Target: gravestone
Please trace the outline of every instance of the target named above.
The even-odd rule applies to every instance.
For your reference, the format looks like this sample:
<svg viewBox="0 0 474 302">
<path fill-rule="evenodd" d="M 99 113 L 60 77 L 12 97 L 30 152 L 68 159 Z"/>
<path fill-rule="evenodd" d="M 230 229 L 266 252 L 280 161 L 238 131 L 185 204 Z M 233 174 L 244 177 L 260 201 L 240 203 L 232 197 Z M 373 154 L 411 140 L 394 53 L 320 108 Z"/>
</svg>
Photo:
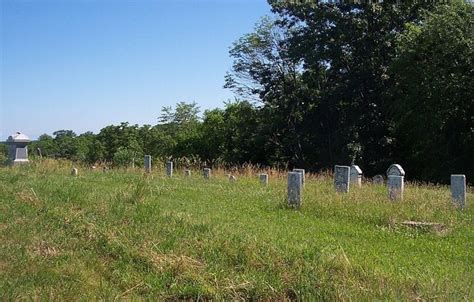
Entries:
<svg viewBox="0 0 474 302">
<path fill-rule="evenodd" d="M 384 183 L 384 179 L 383 175 L 375 175 L 372 180 L 373 184 L 378 185 L 383 185 Z"/>
<path fill-rule="evenodd" d="M 355 165 L 351 165 L 350 170 L 350 182 L 360 188 L 362 185 L 362 171 L 359 166 Z"/>
<path fill-rule="evenodd" d="M 185 177 L 190 177 L 191 175 L 191 170 L 187 169 L 185 169 L 184 172 Z"/>
<path fill-rule="evenodd" d="M 398 176 L 405 176 L 405 172 L 403 168 L 398 164 L 393 164 L 386 170 L 387 177 L 391 175 Z"/>
<path fill-rule="evenodd" d="M 342 166 L 336 165 L 334 171 L 334 184 L 336 192 L 344 193 L 348 193 L 349 191 L 350 175 L 350 167 L 348 166 Z"/>
<path fill-rule="evenodd" d="M 144 160 L 144 164 L 145 172 L 147 173 L 151 173 L 152 167 L 152 160 L 151 155 L 145 155 Z"/>
<path fill-rule="evenodd" d="M 40 148 L 38 146 L 37 149 L 37 154 L 41 159 L 42 157 L 42 152 Z"/>
<path fill-rule="evenodd" d="M 237 178 L 233 175 L 229 175 L 229 181 L 232 182 L 236 182 L 237 180 Z"/>
<path fill-rule="evenodd" d="M 451 175 L 451 194 L 453 202 L 457 205 L 462 209 L 466 208 L 465 207 L 466 199 L 466 179 L 465 175 Z"/>
<path fill-rule="evenodd" d="M 288 175 L 288 205 L 291 207 L 299 208 L 301 206 L 302 196 L 302 179 L 301 181 L 302 174 L 299 172 L 289 172 Z"/>
<path fill-rule="evenodd" d="M 78 169 L 77 168 L 73 168 L 71 172 L 72 177 L 73 176 L 77 176 L 78 174 Z"/>
<path fill-rule="evenodd" d="M 264 173 L 260 173 L 262 174 L 259 174 L 259 179 L 261 184 L 265 186 L 268 185 L 268 174 Z"/>
<path fill-rule="evenodd" d="M 302 176 L 301 179 L 303 186 L 305 185 L 305 169 L 299 169 L 295 168 L 294 167 L 293 172 L 297 172 L 301 173 Z"/>
<path fill-rule="evenodd" d="M 166 174 L 168 177 L 172 177 L 173 175 L 173 162 L 171 161 L 167 161 L 166 166 Z"/>
<path fill-rule="evenodd" d="M 404 178 L 403 176 L 393 175 L 389 175 L 387 179 L 387 184 L 389 199 L 393 201 L 398 200 L 403 200 L 404 186 Z"/>
<path fill-rule="evenodd" d="M 204 168 L 203 171 L 203 175 L 205 179 L 209 179 L 211 176 L 211 169 L 209 168 Z"/>
<path fill-rule="evenodd" d="M 17 132 L 7 138 L 6 142 L 8 146 L 9 162 L 13 165 L 25 163 L 28 163 L 28 150 L 27 146 L 30 141 L 30 138 L 21 132 Z"/>
</svg>

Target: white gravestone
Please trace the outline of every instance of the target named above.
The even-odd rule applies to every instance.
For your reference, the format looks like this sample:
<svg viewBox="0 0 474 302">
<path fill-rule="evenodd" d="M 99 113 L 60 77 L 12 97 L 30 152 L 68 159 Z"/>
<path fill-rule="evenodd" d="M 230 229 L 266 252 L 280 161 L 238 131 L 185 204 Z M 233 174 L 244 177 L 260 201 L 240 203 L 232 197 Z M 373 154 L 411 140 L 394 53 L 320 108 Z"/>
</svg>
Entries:
<svg viewBox="0 0 474 302">
<path fill-rule="evenodd" d="M 389 175 L 387 179 L 387 184 L 389 199 L 393 201 L 398 200 L 403 200 L 404 186 L 404 177 L 402 176 L 393 175 Z"/>
<path fill-rule="evenodd" d="M 233 175 L 229 175 L 229 182 L 236 182 L 237 180 L 237 178 Z"/>
<path fill-rule="evenodd" d="M 73 176 L 77 176 L 78 174 L 78 169 L 77 168 L 73 168 L 71 171 L 71 175 Z"/>
<path fill-rule="evenodd" d="M 387 170 L 386 175 L 387 173 L 387 185 L 389 197 L 391 201 L 398 200 L 403 200 L 404 186 L 404 180 L 405 172 L 403 168 L 398 164 L 392 164 Z"/>
<path fill-rule="evenodd" d="M 405 176 L 405 172 L 403 168 L 398 164 L 393 164 L 386 170 L 387 177 L 391 175 L 398 176 Z"/>
<path fill-rule="evenodd" d="M 184 172 L 185 177 L 190 177 L 191 175 L 191 170 L 187 169 L 185 169 Z"/>
<path fill-rule="evenodd" d="M 151 173 L 152 165 L 152 160 L 151 155 L 145 155 L 144 160 L 144 166 L 145 172 L 150 173 Z"/>
<path fill-rule="evenodd" d="M 166 166 L 166 174 L 168 177 L 172 177 L 173 175 L 173 162 L 171 161 L 167 161 Z"/>
<path fill-rule="evenodd" d="M 302 179 L 301 181 L 302 174 L 299 172 L 289 172 L 288 175 L 288 205 L 292 207 L 298 208 L 301 206 L 302 196 Z"/>
<path fill-rule="evenodd" d="M 336 192 L 347 193 L 349 192 L 350 174 L 350 167 L 348 166 L 340 166 L 336 165 L 334 171 L 334 184 Z"/>
<path fill-rule="evenodd" d="M 203 171 L 203 175 L 205 179 L 209 179 L 211 176 L 211 169 L 209 168 L 204 168 Z"/>
<path fill-rule="evenodd" d="M 466 179 L 465 175 L 451 175 L 451 194 L 453 202 L 458 205 L 461 209 L 465 209 L 466 199 Z"/>
<path fill-rule="evenodd" d="M 293 172 L 297 172 L 301 173 L 302 176 L 301 179 L 303 186 L 305 185 L 305 169 L 299 169 L 295 168 L 294 167 Z"/>
<path fill-rule="evenodd" d="M 268 185 L 268 174 L 264 173 L 260 173 L 262 174 L 259 174 L 259 179 L 261 184 L 265 186 Z"/>
<path fill-rule="evenodd" d="M 21 132 L 17 132 L 7 138 L 6 142 L 8 146 L 9 162 L 14 165 L 24 163 L 28 163 L 28 150 L 27 145 L 30 141 L 30 138 Z"/>
<path fill-rule="evenodd" d="M 372 180 L 373 184 L 378 185 L 383 185 L 384 183 L 384 177 L 381 175 L 375 175 Z"/>
<path fill-rule="evenodd" d="M 362 171 L 358 165 L 352 165 L 350 168 L 350 182 L 360 188 L 362 185 Z"/>
</svg>

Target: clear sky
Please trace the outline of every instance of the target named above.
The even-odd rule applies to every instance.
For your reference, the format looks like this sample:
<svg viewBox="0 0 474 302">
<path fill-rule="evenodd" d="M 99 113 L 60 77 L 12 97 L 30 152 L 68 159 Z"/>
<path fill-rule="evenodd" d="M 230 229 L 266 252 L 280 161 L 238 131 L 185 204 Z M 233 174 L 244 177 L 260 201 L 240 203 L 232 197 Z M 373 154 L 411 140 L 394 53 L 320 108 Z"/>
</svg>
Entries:
<svg viewBox="0 0 474 302">
<path fill-rule="evenodd" d="M 225 72 L 232 66 L 228 51 L 232 43 L 244 34 L 252 31 L 255 23 L 264 15 L 270 14 L 270 8 L 265 0 L 199 0 L 161 1 L 79 0 L 41 1 L 1 0 L 1 66 L 0 141 L 15 131 L 21 131 L 34 138 L 44 133 L 52 134 L 55 130 L 70 129 L 79 134 L 89 130 L 96 133 L 104 126 L 127 121 L 133 124 L 156 124 L 162 106 L 172 105 L 180 101 L 197 102 L 202 109 L 222 107 L 224 101 L 234 98 L 232 93 L 223 88 Z"/>
</svg>

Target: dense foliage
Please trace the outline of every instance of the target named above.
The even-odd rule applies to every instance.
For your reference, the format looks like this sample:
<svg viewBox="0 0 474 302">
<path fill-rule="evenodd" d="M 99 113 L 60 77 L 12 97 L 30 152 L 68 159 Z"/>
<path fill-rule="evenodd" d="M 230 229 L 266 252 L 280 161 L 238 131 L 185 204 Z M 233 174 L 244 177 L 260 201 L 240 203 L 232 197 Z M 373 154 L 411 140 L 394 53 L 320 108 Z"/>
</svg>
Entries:
<svg viewBox="0 0 474 302">
<path fill-rule="evenodd" d="M 398 162 L 407 169 L 409 177 L 428 181 L 447 182 L 451 173 L 465 173 L 470 180 L 474 177 L 474 65 L 474 6 L 469 2 L 455 1 L 436 4 L 429 2 L 405 2 L 394 5 L 392 0 L 377 4 L 331 4 L 306 1 L 270 1 L 275 16 L 262 18 L 253 32 L 243 36 L 232 45 L 230 52 L 234 64 L 225 78 L 225 87 L 235 92 L 237 99 L 221 108 L 204 111 L 201 117 L 198 105 L 181 102 L 174 108 L 164 107 L 157 125 L 131 125 L 127 123 L 103 128 L 98 135 L 87 133 L 77 136 L 73 131 L 63 130 L 41 137 L 32 146 L 35 151 L 38 146 L 45 155 L 91 162 L 108 162 L 123 166 L 142 159 L 144 154 L 165 158 L 177 157 L 200 163 L 233 165 L 247 162 L 278 167 L 299 166 L 313 171 L 330 168 L 335 164 L 359 164 L 367 175 L 382 173 L 390 163 Z"/>
</svg>

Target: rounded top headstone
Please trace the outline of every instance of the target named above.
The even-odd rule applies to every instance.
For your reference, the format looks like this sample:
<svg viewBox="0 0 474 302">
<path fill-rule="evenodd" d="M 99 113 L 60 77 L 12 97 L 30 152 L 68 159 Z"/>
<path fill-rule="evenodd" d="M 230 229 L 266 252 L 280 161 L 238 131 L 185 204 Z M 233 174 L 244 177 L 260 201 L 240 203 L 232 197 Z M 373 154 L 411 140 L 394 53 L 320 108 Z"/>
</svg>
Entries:
<svg viewBox="0 0 474 302">
<path fill-rule="evenodd" d="M 386 176 L 405 176 L 405 172 L 403 168 L 398 164 L 392 164 L 387 170 L 386 174 L 388 175 Z"/>
<path fill-rule="evenodd" d="M 20 142 L 27 143 L 31 141 L 29 137 L 26 135 L 20 132 L 17 132 L 8 137 L 7 142 L 13 143 Z"/>
<path fill-rule="evenodd" d="M 351 173 L 354 174 L 362 175 L 362 171 L 358 165 L 351 165 Z"/>
</svg>

